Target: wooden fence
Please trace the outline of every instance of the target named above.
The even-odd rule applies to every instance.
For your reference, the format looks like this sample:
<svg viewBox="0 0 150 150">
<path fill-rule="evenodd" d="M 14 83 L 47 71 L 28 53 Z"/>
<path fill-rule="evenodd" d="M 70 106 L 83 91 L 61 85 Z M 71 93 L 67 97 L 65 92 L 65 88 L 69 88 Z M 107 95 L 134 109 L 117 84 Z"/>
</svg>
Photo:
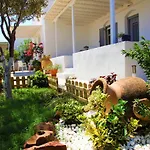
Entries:
<svg viewBox="0 0 150 150">
<path fill-rule="evenodd" d="M 55 77 L 48 75 L 48 79 L 49 87 L 53 88 L 57 90 L 58 90 L 58 79 L 59 78 Z"/>
<path fill-rule="evenodd" d="M 17 77 L 11 77 L 11 82 L 12 88 L 24 88 L 28 86 L 28 77 L 26 76 L 21 76 Z"/>
<path fill-rule="evenodd" d="M 89 85 L 87 83 L 83 83 L 81 82 L 68 79 L 66 81 L 66 91 L 70 93 L 75 97 L 79 98 L 80 100 L 87 101 L 89 94 Z"/>
<path fill-rule="evenodd" d="M 24 88 L 28 87 L 28 77 L 26 76 L 20 76 L 18 77 L 11 77 L 11 84 L 13 89 L 16 88 Z M 57 91 L 58 87 L 58 78 L 57 77 L 53 77 L 48 75 L 48 79 L 49 85 L 50 87 L 56 89 Z"/>
</svg>

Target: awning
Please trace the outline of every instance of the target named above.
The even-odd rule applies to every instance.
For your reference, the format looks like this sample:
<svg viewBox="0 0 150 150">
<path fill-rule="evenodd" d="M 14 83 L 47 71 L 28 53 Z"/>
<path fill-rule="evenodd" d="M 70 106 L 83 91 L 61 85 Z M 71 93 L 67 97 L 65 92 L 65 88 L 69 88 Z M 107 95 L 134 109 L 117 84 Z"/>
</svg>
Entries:
<svg viewBox="0 0 150 150">
<path fill-rule="evenodd" d="M 41 27 L 41 25 L 28 25 L 24 26 L 22 25 L 18 27 L 16 31 L 16 38 L 32 38 L 40 31 Z"/>
<path fill-rule="evenodd" d="M 109 14 L 110 6 L 110 0 L 76 0 L 75 3 L 74 7 L 75 11 L 75 19 L 77 24 L 83 24 L 92 22 L 97 19 L 105 15 Z M 47 17 L 52 21 L 54 21 L 55 18 L 60 15 L 60 17 L 59 18 L 69 24 L 70 22 L 71 24 L 71 7 L 69 7 L 69 2 L 70 4 L 71 0 L 55 0 L 54 4 L 52 6 L 48 12 L 46 13 L 46 17 Z M 116 10 L 122 7 L 124 7 L 124 5 L 132 5 L 131 0 L 115 0 Z"/>
</svg>

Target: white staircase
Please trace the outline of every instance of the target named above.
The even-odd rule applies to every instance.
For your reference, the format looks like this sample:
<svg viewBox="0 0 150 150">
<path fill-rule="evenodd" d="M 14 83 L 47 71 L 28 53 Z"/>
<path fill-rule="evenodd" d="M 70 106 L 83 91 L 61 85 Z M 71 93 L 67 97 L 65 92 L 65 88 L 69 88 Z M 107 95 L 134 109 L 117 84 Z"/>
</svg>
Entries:
<svg viewBox="0 0 150 150">
<path fill-rule="evenodd" d="M 76 75 L 74 73 L 74 69 L 72 68 L 65 68 L 63 72 L 59 73 L 58 71 L 57 75 L 58 79 L 58 83 L 59 87 L 65 89 L 65 87 L 66 79 L 71 76 L 72 76 Z"/>
</svg>

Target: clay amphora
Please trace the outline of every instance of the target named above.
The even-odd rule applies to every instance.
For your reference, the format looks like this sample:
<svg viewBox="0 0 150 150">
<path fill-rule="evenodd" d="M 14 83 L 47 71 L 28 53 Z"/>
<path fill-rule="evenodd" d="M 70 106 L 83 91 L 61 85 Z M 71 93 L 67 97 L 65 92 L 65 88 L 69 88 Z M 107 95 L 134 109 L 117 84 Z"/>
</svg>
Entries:
<svg viewBox="0 0 150 150">
<path fill-rule="evenodd" d="M 136 77 L 126 77 L 128 78 L 121 79 L 117 81 L 110 85 L 108 85 L 105 79 L 101 78 L 100 78 L 94 82 L 91 88 L 90 93 L 91 94 L 93 90 L 95 90 L 97 86 L 100 86 L 103 92 L 103 93 L 108 94 L 109 97 L 108 98 L 105 102 L 106 109 L 106 113 L 109 113 L 111 106 L 117 104 L 119 99 L 122 99 L 127 100 L 129 105 L 132 105 L 132 101 L 136 98 L 146 98 L 147 96 L 147 88 L 146 83 L 143 79 Z"/>
<path fill-rule="evenodd" d="M 41 60 L 41 66 L 42 70 L 47 70 L 47 67 L 52 66 L 52 61 L 50 59 L 50 55 L 46 56 L 44 55 L 42 59 Z"/>
</svg>

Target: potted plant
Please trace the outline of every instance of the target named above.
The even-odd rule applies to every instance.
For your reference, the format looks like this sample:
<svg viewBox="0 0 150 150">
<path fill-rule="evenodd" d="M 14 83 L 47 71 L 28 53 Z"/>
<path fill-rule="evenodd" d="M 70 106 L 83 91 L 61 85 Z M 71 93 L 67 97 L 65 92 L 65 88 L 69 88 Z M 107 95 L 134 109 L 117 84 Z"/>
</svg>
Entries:
<svg viewBox="0 0 150 150">
<path fill-rule="evenodd" d="M 61 70 L 61 65 L 57 64 L 53 64 L 55 65 L 51 65 L 47 67 L 47 71 L 48 69 L 51 75 L 52 76 L 56 76 L 57 73 L 60 68 Z"/>
<path fill-rule="evenodd" d="M 118 42 L 127 41 L 131 41 L 131 39 L 130 35 L 125 34 L 122 32 L 118 34 Z"/>
<path fill-rule="evenodd" d="M 122 36 L 125 34 L 122 32 L 118 34 L 118 42 L 121 42 L 122 40 Z"/>
<path fill-rule="evenodd" d="M 89 46 L 84 46 L 84 48 L 83 46 L 84 50 L 88 50 L 89 48 Z"/>
<path fill-rule="evenodd" d="M 135 99 L 133 107 L 133 112 L 135 116 L 141 120 L 146 121 L 150 121 L 150 100 L 149 100 L 145 98 L 143 99 Z"/>
</svg>

